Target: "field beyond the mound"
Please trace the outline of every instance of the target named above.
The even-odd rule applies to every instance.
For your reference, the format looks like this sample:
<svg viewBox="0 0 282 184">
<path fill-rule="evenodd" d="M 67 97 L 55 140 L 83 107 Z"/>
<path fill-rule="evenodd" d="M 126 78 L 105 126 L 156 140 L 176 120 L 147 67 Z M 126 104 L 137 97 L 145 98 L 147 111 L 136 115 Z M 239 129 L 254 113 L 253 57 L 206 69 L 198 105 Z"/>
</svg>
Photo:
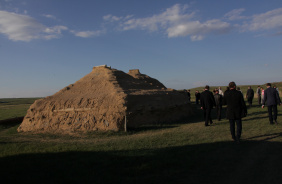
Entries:
<svg viewBox="0 0 282 184">
<path fill-rule="evenodd" d="M 282 178 L 282 106 L 278 106 L 278 125 L 270 125 L 268 121 L 267 108 L 262 109 L 254 98 L 254 107 L 248 109 L 248 116 L 243 119 L 242 144 L 233 143 L 231 138 L 228 120 L 224 118 L 220 121 L 214 120 L 213 126 L 205 127 L 201 109 L 192 102 L 196 114 L 189 121 L 178 124 L 168 124 L 147 126 L 125 132 L 96 132 L 85 134 L 63 135 L 18 133 L 16 130 L 20 122 L 12 123 L 0 123 L 0 172 L 1 180 L 10 183 L 16 182 L 27 183 L 117 183 L 197 183 L 209 184 L 218 183 L 228 184 L 247 183 L 264 184 L 268 183 L 281 184 Z M 24 116 L 27 109 L 35 99 L 0 99 L 0 120 Z M 215 115 L 213 110 L 213 119 Z"/>
</svg>

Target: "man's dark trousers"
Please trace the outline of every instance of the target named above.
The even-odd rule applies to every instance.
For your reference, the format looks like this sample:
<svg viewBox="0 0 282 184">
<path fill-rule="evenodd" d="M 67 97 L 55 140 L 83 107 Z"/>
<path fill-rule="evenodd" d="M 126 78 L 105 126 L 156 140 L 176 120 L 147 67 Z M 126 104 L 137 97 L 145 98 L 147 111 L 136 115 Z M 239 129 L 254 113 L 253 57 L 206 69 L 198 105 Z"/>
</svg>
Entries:
<svg viewBox="0 0 282 184">
<path fill-rule="evenodd" d="M 251 108 L 252 104 L 253 98 L 249 97 L 248 98 L 247 100 L 249 105 Z"/>
<path fill-rule="evenodd" d="M 258 104 L 261 105 L 261 95 L 258 95 Z"/>
<path fill-rule="evenodd" d="M 210 122 L 210 124 L 214 123 L 212 121 L 211 114 L 211 110 L 213 109 L 209 108 L 206 108 L 208 109 L 203 109 L 204 113 L 205 122 L 205 126 L 208 126 L 208 122 Z"/>
<path fill-rule="evenodd" d="M 232 139 L 237 140 L 235 139 L 239 140 L 241 136 L 242 128 L 242 123 L 241 119 L 233 120 L 235 119 L 229 119 L 230 125 L 230 130 L 232 137 Z M 237 135 L 235 135 L 235 123 L 236 121 L 237 131 Z"/>
<path fill-rule="evenodd" d="M 269 120 L 272 125 L 274 119 L 275 122 L 277 119 L 277 105 L 272 105 L 268 106 L 268 108 Z M 273 116 L 272 113 L 272 109 L 273 111 Z"/>
<path fill-rule="evenodd" d="M 215 111 L 216 109 L 217 116 L 217 118 L 220 122 L 221 118 L 221 112 L 222 106 L 218 106 L 220 105 L 216 106 Z"/>
</svg>

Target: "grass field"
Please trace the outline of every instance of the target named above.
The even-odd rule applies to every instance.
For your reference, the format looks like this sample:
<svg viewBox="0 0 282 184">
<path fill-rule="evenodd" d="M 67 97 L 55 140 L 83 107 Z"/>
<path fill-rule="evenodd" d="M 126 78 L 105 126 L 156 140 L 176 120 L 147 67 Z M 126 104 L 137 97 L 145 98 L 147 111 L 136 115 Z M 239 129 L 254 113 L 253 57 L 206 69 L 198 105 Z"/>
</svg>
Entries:
<svg viewBox="0 0 282 184">
<path fill-rule="evenodd" d="M 225 119 L 219 122 L 215 120 L 213 126 L 205 127 L 201 109 L 193 103 L 195 114 L 189 121 L 178 124 L 168 124 L 160 126 L 153 126 L 143 127 L 125 132 L 97 132 L 86 134 L 64 135 L 17 133 L 16 129 L 20 125 L 6 126 L 0 125 L 0 175 L 2 180 L 8 183 L 17 182 L 28 183 L 202 183 L 206 184 L 229 183 L 280 184 L 282 180 L 282 106 L 278 107 L 279 114 L 278 119 L 279 125 L 268 125 L 267 109 L 255 106 L 248 110 L 248 116 L 243 119 L 242 143 L 238 145 L 232 142 L 229 130 L 229 122 Z M 27 105 L 36 99 L 29 99 Z M 256 98 L 253 104 L 257 104 Z"/>
<path fill-rule="evenodd" d="M 29 107 L 37 98 L 8 98 L 5 99 L 0 99 L 0 120 L 2 120 L 19 117 L 25 116 L 26 112 Z"/>
</svg>

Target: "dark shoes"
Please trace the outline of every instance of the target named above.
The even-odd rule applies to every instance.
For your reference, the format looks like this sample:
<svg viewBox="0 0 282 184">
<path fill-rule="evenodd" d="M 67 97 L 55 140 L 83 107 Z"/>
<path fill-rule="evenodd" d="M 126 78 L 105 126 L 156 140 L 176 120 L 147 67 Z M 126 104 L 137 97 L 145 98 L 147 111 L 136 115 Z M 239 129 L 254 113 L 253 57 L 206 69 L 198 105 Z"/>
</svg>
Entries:
<svg viewBox="0 0 282 184">
<path fill-rule="evenodd" d="M 208 126 L 212 125 L 213 123 L 214 122 L 210 122 L 210 125 L 209 124 L 205 124 L 205 126 Z"/>
<path fill-rule="evenodd" d="M 240 144 L 241 140 L 240 142 L 240 138 L 234 137 L 232 137 L 233 140 L 236 144 Z"/>
<path fill-rule="evenodd" d="M 237 144 L 240 144 L 241 140 L 240 142 L 240 139 L 235 139 L 237 138 L 234 139 L 233 137 L 233 141 Z"/>
<path fill-rule="evenodd" d="M 278 124 L 277 120 L 274 120 L 274 122 L 270 122 L 270 125 L 274 125 L 275 124 L 273 123 Z"/>
</svg>

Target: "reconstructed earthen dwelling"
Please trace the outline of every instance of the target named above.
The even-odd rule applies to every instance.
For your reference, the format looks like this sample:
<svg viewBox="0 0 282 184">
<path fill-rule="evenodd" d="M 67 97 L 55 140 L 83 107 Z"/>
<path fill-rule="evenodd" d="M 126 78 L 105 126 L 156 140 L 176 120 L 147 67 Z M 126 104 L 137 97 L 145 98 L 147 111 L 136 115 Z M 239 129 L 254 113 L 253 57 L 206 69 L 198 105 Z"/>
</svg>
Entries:
<svg viewBox="0 0 282 184">
<path fill-rule="evenodd" d="M 22 123 L 17 130 L 20 132 L 45 132 L 60 133 L 83 132 L 102 130 L 113 130 L 115 131 L 122 130 L 127 126 L 128 128 L 142 125 L 158 123 L 173 122 L 185 119 L 192 114 L 191 106 L 188 100 L 187 96 L 176 91 L 177 90 L 168 89 L 159 81 L 141 73 L 137 70 L 130 70 L 127 74 L 122 71 L 103 65 L 103 66 L 94 67 L 91 73 L 88 74 L 75 83 L 68 86 L 51 96 L 35 101 L 29 109 Z"/>
</svg>

